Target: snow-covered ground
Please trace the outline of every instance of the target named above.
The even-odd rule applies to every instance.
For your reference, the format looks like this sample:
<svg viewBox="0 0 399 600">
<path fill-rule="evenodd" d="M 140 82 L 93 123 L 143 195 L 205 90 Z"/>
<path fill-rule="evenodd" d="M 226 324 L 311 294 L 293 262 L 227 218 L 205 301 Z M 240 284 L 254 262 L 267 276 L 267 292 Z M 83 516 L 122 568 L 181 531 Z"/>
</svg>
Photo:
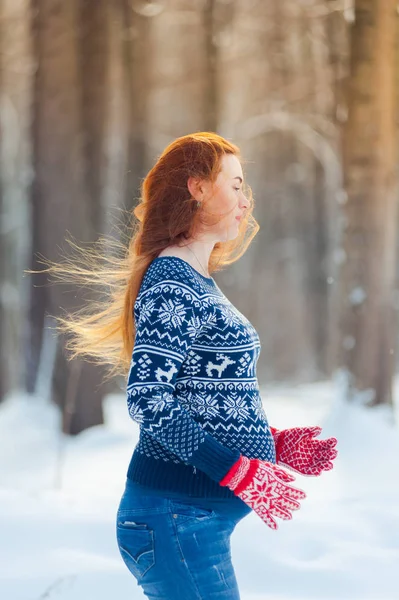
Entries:
<svg viewBox="0 0 399 600">
<path fill-rule="evenodd" d="M 324 383 L 293 388 L 276 387 L 261 390 L 268 421 L 279 428 L 309 424 L 323 426 L 321 437 L 337 436 L 339 453 L 334 469 L 315 478 L 297 476 L 295 484 L 309 495 L 291 521 L 278 520 L 279 529 L 273 532 L 253 512 L 239 523 L 232 537 L 233 560 L 243 600 L 399 600 L 399 418 L 394 422 L 386 409 L 368 410 L 358 406 L 347 406 L 334 399 L 332 384 Z M 115 515 L 124 484 L 127 465 L 138 436 L 138 426 L 128 417 L 124 396 L 108 396 L 106 404 L 106 425 L 93 428 L 72 439 L 60 435 L 58 410 L 37 399 L 20 396 L 10 398 L 0 406 L 0 599 L 5 600 L 138 600 L 145 597 L 120 558 L 115 537 Z"/>
</svg>

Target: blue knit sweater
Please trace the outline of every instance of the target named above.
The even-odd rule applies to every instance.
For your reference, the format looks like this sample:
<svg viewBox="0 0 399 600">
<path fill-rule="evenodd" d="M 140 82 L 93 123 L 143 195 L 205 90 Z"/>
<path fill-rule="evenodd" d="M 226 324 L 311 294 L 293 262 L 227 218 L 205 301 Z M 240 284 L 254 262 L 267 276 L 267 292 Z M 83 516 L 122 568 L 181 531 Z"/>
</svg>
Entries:
<svg viewBox="0 0 399 600">
<path fill-rule="evenodd" d="M 127 477 L 137 483 L 161 490 L 180 491 L 191 496 L 218 497 L 234 497 L 230 489 L 218 483 L 238 459 L 241 453 L 246 456 L 276 462 L 274 442 L 261 401 L 256 373 L 256 365 L 261 347 L 257 332 L 247 318 L 232 305 L 212 278 L 203 276 L 187 262 L 175 255 L 154 258 L 144 275 L 134 307 L 136 335 L 127 384 L 127 400 L 130 417 L 140 425 L 140 436 L 128 468 Z"/>
</svg>

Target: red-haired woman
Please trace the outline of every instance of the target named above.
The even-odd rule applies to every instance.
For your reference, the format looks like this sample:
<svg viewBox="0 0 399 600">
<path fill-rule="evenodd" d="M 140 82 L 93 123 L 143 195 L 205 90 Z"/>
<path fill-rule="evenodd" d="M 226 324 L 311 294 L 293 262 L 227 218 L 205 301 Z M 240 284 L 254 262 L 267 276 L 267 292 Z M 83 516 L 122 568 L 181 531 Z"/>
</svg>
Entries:
<svg viewBox="0 0 399 600">
<path fill-rule="evenodd" d="M 118 270 L 107 268 L 103 277 L 113 284 L 108 306 L 98 314 L 64 321 L 63 327 L 76 335 L 72 347 L 76 355 L 84 352 L 114 360 L 114 372 L 127 372 L 127 401 L 130 417 L 140 425 L 140 436 L 128 467 L 125 489 L 117 511 L 116 534 L 121 556 L 148 598 L 160 600 L 238 600 L 239 593 L 231 558 L 230 537 L 238 522 L 254 510 L 268 527 L 277 529 L 276 518 L 291 519 L 306 494 L 292 485 L 295 477 L 280 466 L 307 475 L 317 475 L 333 467 L 336 439 L 315 440 L 321 429 L 317 427 L 287 429 L 279 431 L 270 427 L 260 399 L 256 370 L 261 345 L 256 331 L 248 319 L 229 302 L 212 277 L 212 273 L 238 260 L 260 228 L 252 215 L 253 201 L 250 188 L 245 185 L 238 147 L 215 133 L 201 132 L 177 138 L 165 149 L 142 183 L 141 202 L 135 207 L 136 229 Z"/>
</svg>

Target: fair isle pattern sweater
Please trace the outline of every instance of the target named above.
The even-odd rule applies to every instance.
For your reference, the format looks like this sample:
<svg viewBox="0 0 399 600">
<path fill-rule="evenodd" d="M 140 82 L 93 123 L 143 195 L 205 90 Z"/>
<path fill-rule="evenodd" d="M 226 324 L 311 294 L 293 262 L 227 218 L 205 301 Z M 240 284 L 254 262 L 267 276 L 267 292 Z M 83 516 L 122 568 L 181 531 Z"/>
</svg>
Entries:
<svg viewBox="0 0 399 600">
<path fill-rule="evenodd" d="M 144 275 L 134 307 L 136 334 L 127 383 L 127 403 L 130 416 L 140 426 L 140 436 L 128 468 L 127 477 L 137 483 L 161 490 L 180 491 L 191 496 L 233 498 L 234 492 L 218 483 L 238 459 L 240 455 L 276 462 L 274 441 L 261 401 L 256 373 L 256 365 L 261 347 L 257 332 L 247 318 L 235 308 L 222 292 L 212 277 L 205 277 L 184 260 L 175 256 L 162 256 L 154 259 Z"/>
</svg>

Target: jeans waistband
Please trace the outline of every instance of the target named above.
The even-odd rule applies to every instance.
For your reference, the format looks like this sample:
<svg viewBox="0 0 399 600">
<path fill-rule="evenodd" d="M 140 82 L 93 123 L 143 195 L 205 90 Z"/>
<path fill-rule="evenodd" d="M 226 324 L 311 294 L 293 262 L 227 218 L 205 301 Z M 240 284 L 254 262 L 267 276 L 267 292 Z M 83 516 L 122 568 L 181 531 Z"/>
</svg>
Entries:
<svg viewBox="0 0 399 600">
<path fill-rule="evenodd" d="M 199 506 L 206 509 L 211 509 L 218 513 L 231 519 L 238 521 L 250 513 L 252 509 L 239 498 L 235 496 L 232 498 L 223 498 L 219 497 L 213 498 L 206 497 L 190 496 L 177 490 L 171 491 L 160 490 L 139 484 L 126 478 L 126 484 L 125 495 L 133 497 L 137 495 L 141 497 L 146 496 L 154 498 L 155 497 L 166 499 L 170 499 Z"/>
</svg>

